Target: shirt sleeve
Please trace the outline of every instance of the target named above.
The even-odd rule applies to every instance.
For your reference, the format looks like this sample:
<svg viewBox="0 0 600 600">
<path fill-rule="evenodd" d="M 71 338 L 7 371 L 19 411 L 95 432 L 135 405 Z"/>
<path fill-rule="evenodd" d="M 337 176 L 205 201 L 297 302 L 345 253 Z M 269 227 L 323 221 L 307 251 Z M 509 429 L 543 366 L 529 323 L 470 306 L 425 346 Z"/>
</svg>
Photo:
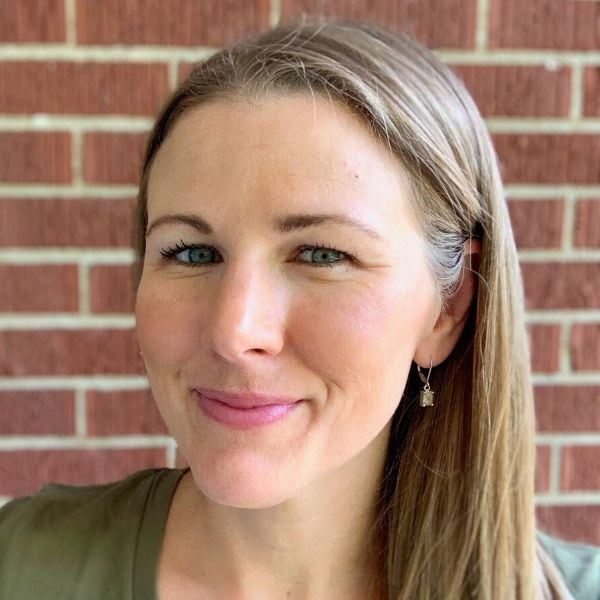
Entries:
<svg viewBox="0 0 600 600">
<path fill-rule="evenodd" d="M 576 600 L 600 600 L 600 548 L 590 545 L 571 543 L 555 538 L 539 531 L 538 537 L 558 568 L 571 592 Z"/>
</svg>

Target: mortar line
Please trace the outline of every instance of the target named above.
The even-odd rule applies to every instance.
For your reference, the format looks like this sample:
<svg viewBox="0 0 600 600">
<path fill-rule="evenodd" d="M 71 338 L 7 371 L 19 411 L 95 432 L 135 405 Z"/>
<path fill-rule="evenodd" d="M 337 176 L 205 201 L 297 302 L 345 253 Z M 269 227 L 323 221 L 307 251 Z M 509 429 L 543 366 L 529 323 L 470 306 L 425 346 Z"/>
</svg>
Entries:
<svg viewBox="0 0 600 600">
<path fill-rule="evenodd" d="M 64 0 L 65 14 L 66 38 L 66 45 L 72 47 L 76 47 L 76 0 Z"/>
<path fill-rule="evenodd" d="M 537 493 L 535 496 L 535 502 L 536 506 L 572 506 L 591 505 L 593 506 L 600 505 L 600 493 L 588 492 L 560 493 L 555 494 L 545 493 Z"/>
<path fill-rule="evenodd" d="M 79 315 L 86 316 L 90 315 L 90 283 L 89 279 L 90 273 L 90 266 L 84 263 L 80 263 L 78 267 L 79 287 Z"/>
<path fill-rule="evenodd" d="M 71 130 L 72 150 L 71 164 L 72 170 L 72 187 L 76 189 L 80 188 L 83 184 L 83 133 L 79 130 Z"/>
<path fill-rule="evenodd" d="M 168 443 L 166 449 L 165 454 L 166 452 L 166 457 L 167 467 L 172 468 L 176 468 L 176 462 L 177 446 L 175 440 L 171 439 L 170 443 Z"/>
<path fill-rule="evenodd" d="M 281 18 L 281 0 L 271 0 L 270 13 L 269 18 L 269 22 L 272 27 L 276 26 L 280 22 Z"/>
<path fill-rule="evenodd" d="M 574 196 L 571 192 L 564 195 L 563 227 L 561 245 L 562 249 L 567 253 L 577 252 L 577 248 L 574 246 L 575 226 L 575 207 L 576 201 Z"/>
<path fill-rule="evenodd" d="M 86 393 L 85 389 L 78 387 L 75 391 L 75 435 L 80 438 L 85 438 L 87 435 Z"/>
<path fill-rule="evenodd" d="M 579 61 L 572 63 L 571 70 L 571 98 L 569 115 L 572 120 L 577 121 L 581 119 L 583 114 L 583 92 L 584 88 L 583 75 L 583 66 Z"/>
<path fill-rule="evenodd" d="M 102 375 L 85 377 L 77 376 L 52 376 L 48 377 L 42 376 L 7 378 L 0 378 L 0 390 L 54 390 L 76 389 L 108 391 L 121 390 L 148 390 L 149 386 L 147 378 L 143 376 Z"/>
<path fill-rule="evenodd" d="M 167 62 L 168 74 L 168 81 L 170 90 L 175 90 L 178 82 L 178 73 L 179 61 L 175 59 L 172 59 Z"/>
<path fill-rule="evenodd" d="M 557 494 L 560 490 L 560 478 L 561 456 L 561 446 L 556 444 L 550 445 L 550 459 L 549 488 L 551 493 Z"/>
<path fill-rule="evenodd" d="M 478 0 L 477 4 L 476 29 L 476 51 L 485 52 L 488 47 L 489 25 L 489 0 Z"/>
<path fill-rule="evenodd" d="M 571 323 L 562 321 L 560 324 L 559 343 L 559 373 L 568 374 L 571 372 L 570 365 L 570 353 L 569 342 Z"/>
<path fill-rule="evenodd" d="M 14 451 L 30 449 L 33 445 L 38 450 L 53 449 L 120 449 L 143 448 L 165 448 L 172 438 L 166 435 L 137 435 L 104 436 L 80 438 L 73 436 L 12 436 L 0 439 L 0 451 Z"/>
</svg>

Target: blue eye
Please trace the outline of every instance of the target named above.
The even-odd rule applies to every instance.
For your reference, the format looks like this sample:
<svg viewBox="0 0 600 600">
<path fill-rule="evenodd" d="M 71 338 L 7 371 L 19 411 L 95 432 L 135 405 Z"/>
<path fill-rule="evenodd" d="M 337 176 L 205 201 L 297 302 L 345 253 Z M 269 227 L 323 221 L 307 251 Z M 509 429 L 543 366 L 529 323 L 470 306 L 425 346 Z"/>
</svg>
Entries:
<svg viewBox="0 0 600 600">
<path fill-rule="evenodd" d="M 175 246 L 162 249 L 160 253 L 165 260 L 173 263 L 199 267 L 222 262 L 217 249 L 209 245 L 189 245 L 180 240 Z M 345 262 L 355 262 L 356 257 L 350 254 L 325 245 L 319 244 L 315 245 L 301 245 L 296 252 L 296 258 L 304 257 L 300 262 L 309 266 L 324 267 L 332 267 Z"/>
<path fill-rule="evenodd" d="M 306 245 L 299 248 L 298 253 L 298 257 L 302 255 L 308 255 L 313 262 L 312 265 L 323 267 L 332 267 L 342 262 L 353 259 L 353 257 L 347 253 L 341 251 L 334 248 L 323 245 L 312 246 Z"/>
<path fill-rule="evenodd" d="M 206 245 L 189 245 L 181 241 L 173 247 L 165 248 L 160 251 L 161 256 L 167 260 L 182 264 L 187 264 L 191 266 L 200 266 L 216 262 L 222 262 L 214 259 L 215 255 L 219 252 L 214 247 Z"/>
</svg>

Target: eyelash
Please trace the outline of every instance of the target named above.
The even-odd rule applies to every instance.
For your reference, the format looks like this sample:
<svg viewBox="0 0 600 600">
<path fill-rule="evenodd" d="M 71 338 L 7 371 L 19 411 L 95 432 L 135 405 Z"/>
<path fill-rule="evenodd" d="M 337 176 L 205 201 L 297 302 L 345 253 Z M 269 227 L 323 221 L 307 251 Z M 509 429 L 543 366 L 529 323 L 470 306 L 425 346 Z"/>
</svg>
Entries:
<svg viewBox="0 0 600 600">
<path fill-rule="evenodd" d="M 213 246 L 205 244 L 186 244 L 182 239 L 174 246 L 164 248 L 160 250 L 161 256 L 167 261 L 191 267 L 202 267 L 212 263 L 187 263 L 177 259 L 177 255 L 185 250 L 206 249 L 218 253 L 218 250 Z M 298 248 L 296 252 L 296 257 L 308 250 L 321 250 L 332 251 L 343 256 L 342 260 L 331 263 L 314 263 L 304 262 L 303 264 L 312 266 L 329 268 L 334 267 L 344 262 L 356 263 L 356 256 L 348 252 L 339 250 L 334 247 L 323 244 L 315 244 L 313 245 L 303 245 Z"/>
</svg>

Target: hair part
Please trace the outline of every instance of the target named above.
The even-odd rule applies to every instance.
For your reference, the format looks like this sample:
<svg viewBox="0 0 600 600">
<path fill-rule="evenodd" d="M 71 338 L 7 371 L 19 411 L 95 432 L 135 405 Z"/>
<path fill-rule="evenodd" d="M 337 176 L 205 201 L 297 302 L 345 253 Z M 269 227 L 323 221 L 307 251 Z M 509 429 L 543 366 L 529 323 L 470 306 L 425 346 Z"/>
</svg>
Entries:
<svg viewBox="0 0 600 600">
<path fill-rule="evenodd" d="M 460 340 L 450 356 L 432 371 L 430 383 L 436 394 L 436 407 L 426 410 L 418 409 L 419 381 L 414 364 L 393 421 L 381 491 L 380 516 L 373 539 L 383 553 L 380 559 L 385 597 L 390 600 L 430 600 L 452 598 L 472 598 L 502 600 L 567 597 L 547 557 L 536 558 L 534 502 L 534 424 L 529 352 L 524 323 L 524 304 L 519 265 L 495 154 L 485 124 L 465 87 L 446 65 L 407 35 L 364 24 L 323 20 L 279 26 L 250 40 L 221 51 L 199 65 L 177 89 L 155 124 L 149 141 L 142 171 L 136 218 L 137 284 L 140 278 L 145 250 L 148 183 L 153 160 L 176 123 L 189 111 L 204 104 L 234 98 L 256 99 L 299 92 L 341 103 L 357 114 L 398 160 L 408 175 L 414 212 L 424 237 L 427 259 L 443 308 L 459 287 L 466 268 L 464 246 L 469 239 L 482 239 L 481 261 L 476 270 L 480 284 Z"/>
</svg>

